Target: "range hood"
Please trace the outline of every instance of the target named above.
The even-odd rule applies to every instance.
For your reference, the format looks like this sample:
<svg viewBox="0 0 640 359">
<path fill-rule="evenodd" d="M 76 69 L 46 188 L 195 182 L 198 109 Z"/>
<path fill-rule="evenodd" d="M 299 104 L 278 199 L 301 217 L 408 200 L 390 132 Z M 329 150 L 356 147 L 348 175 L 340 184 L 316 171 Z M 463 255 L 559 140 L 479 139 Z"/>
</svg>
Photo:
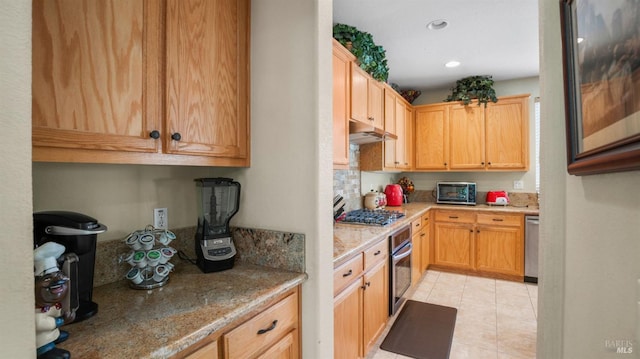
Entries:
<svg viewBox="0 0 640 359">
<path fill-rule="evenodd" d="M 383 130 L 370 125 L 355 121 L 349 121 L 349 142 L 353 144 L 363 144 L 383 141 L 386 140 L 393 140 L 397 139 L 397 136 Z"/>
</svg>

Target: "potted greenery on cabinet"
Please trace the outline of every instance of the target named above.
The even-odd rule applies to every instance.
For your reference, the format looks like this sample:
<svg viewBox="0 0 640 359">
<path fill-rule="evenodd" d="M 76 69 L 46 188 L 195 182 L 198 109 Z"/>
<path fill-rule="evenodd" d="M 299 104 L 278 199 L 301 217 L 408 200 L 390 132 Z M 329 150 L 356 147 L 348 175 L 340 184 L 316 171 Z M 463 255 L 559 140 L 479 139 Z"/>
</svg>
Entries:
<svg viewBox="0 0 640 359">
<path fill-rule="evenodd" d="M 474 99 L 478 101 L 478 107 L 482 102 L 486 108 L 488 101 L 496 102 L 498 101 L 496 94 L 493 88 L 494 81 L 493 81 L 491 76 L 470 76 L 456 81 L 455 87 L 451 89 L 453 93 L 444 100 L 445 102 L 456 101 L 462 101 L 464 105 L 468 105 Z"/>
<path fill-rule="evenodd" d="M 350 51 L 355 56 L 360 67 L 378 81 L 387 82 L 389 69 L 387 65 L 386 53 L 383 47 L 375 44 L 370 33 L 363 32 L 352 26 L 341 24 L 336 24 L 333 28 L 333 37 Z"/>
</svg>

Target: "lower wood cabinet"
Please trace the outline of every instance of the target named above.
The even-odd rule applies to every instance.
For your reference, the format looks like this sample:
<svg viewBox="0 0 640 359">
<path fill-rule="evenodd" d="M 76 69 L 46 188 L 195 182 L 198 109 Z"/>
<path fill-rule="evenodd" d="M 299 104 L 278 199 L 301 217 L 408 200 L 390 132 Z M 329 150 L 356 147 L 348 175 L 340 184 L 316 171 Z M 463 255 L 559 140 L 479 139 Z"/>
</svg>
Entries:
<svg viewBox="0 0 640 359">
<path fill-rule="evenodd" d="M 239 324 L 232 324 L 232 330 L 223 329 L 219 333 L 215 333 L 198 343 L 178 354 L 177 358 L 199 359 L 203 358 L 212 359 L 223 358 L 227 359 L 266 358 L 292 359 L 301 358 L 299 333 L 300 323 L 299 287 L 285 294 L 252 317 Z"/>
<path fill-rule="evenodd" d="M 389 311 L 388 296 L 389 287 L 388 272 L 388 242 L 386 238 L 334 269 L 334 358 L 342 358 L 349 359 L 365 357 L 374 344 L 386 326 Z M 345 278 L 351 278 L 345 285 Z"/>
<path fill-rule="evenodd" d="M 434 232 L 434 258 L 433 267 L 437 269 L 449 269 L 499 278 L 522 281 L 524 273 L 524 214 L 505 214 L 493 212 L 437 210 L 435 214 Z"/>
</svg>

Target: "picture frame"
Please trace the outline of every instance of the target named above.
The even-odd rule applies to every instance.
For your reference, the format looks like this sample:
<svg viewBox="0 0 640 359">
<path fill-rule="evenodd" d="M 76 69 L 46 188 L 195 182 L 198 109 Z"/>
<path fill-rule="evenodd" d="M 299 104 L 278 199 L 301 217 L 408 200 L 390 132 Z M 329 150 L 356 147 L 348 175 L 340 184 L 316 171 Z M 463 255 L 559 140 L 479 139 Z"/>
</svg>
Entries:
<svg viewBox="0 0 640 359">
<path fill-rule="evenodd" d="M 568 173 L 579 176 L 613 172 L 640 170 L 640 28 L 637 22 L 640 17 L 640 5 L 634 1 L 588 0 L 560 0 L 563 57 Z"/>
</svg>

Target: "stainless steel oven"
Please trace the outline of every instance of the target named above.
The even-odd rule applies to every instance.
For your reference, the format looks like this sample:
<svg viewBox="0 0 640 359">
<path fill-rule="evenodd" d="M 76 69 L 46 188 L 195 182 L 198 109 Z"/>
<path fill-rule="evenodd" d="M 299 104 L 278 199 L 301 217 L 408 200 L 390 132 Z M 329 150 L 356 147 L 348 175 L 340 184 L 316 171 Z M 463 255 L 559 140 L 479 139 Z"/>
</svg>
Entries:
<svg viewBox="0 0 640 359">
<path fill-rule="evenodd" d="M 404 296 L 411 284 L 411 256 L 412 252 L 411 231 L 411 226 L 407 225 L 392 234 L 390 238 L 390 280 L 389 284 L 390 306 L 389 311 L 390 315 L 395 314 L 405 300 Z"/>
</svg>

